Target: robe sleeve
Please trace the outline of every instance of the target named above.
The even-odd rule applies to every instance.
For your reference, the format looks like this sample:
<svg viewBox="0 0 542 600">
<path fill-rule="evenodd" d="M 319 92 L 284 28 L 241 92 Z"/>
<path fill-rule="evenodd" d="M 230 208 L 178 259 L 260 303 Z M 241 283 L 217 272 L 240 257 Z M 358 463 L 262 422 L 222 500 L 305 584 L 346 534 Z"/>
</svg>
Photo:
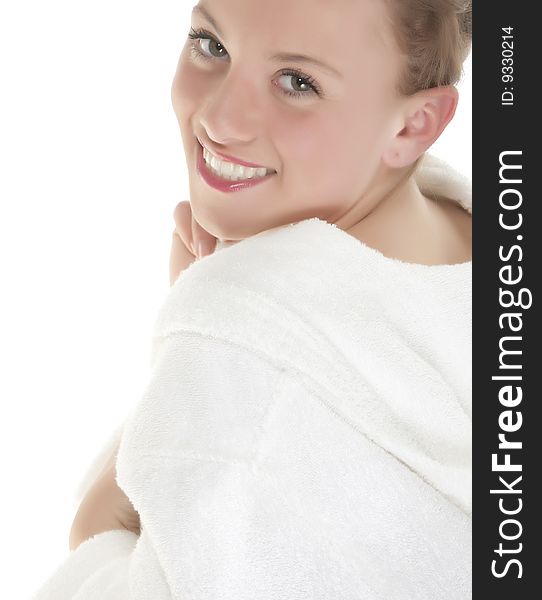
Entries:
<svg viewBox="0 0 542 600">
<path fill-rule="evenodd" d="M 125 423 L 117 463 L 117 480 L 140 514 L 142 531 L 139 537 L 130 532 L 107 532 L 85 541 L 71 554 L 32 600 L 151 600 L 190 599 L 197 600 L 309 598 L 313 583 L 301 549 L 310 541 L 310 529 L 300 531 L 297 511 L 276 484 L 282 466 L 274 460 L 277 420 L 283 423 L 289 401 L 302 401 L 303 391 L 285 367 L 238 344 L 191 332 L 172 334 L 161 344 L 151 379 L 140 402 Z"/>
<path fill-rule="evenodd" d="M 311 521 L 296 502 L 291 502 L 284 487 L 285 455 L 276 451 L 288 434 L 288 415 L 294 403 L 306 404 L 306 391 L 287 366 L 235 343 L 192 332 L 180 332 L 170 335 L 164 342 L 157 359 L 155 378 L 138 409 L 127 423 L 117 462 L 119 484 L 125 490 L 139 512 L 144 532 L 155 544 L 154 550 L 174 598 L 200 600 L 311 599 L 316 576 L 311 549 L 320 545 Z"/>
<path fill-rule="evenodd" d="M 130 531 L 115 530 L 102 533 L 87 540 L 78 546 L 76 550 L 71 552 L 34 594 L 31 600 L 129 600 L 128 567 L 138 536 Z"/>
</svg>

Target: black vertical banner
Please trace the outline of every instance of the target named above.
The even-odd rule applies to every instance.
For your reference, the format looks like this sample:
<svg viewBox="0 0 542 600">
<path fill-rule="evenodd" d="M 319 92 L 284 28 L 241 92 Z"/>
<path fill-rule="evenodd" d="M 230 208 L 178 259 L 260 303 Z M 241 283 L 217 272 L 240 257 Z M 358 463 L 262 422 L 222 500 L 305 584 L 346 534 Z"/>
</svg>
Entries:
<svg viewBox="0 0 542 600">
<path fill-rule="evenodd" d="M 535 185 L 542 172 L 542 152 L 537 143 L 541 128 L 533 103 L 541 103 L 538 89 L 541 85 L 540 49 L 537 40 L 542 34 L 535 12 L 539 3 L 496 0 L 475 0 L 473 8 L 473 317 L 473 595 L 475 599 L 529 599 L 542 596 L 542 531 L 540 515 L 542 511 L 542 440 L 541 395 L 535 378 L 542 373 L 542 355 L 538 347 L 539 333 L 536 321 L 539 317 L 542 229 L 536 218 L 542 197 Z"/>
</svg>

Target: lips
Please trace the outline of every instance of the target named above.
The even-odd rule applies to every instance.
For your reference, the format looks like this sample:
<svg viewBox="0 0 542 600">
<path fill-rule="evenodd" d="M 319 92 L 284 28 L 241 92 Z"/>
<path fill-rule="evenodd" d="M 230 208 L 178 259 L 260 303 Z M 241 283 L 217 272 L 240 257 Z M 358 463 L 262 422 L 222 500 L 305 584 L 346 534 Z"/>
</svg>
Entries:
<svg viewBox="0 0 542 600">
<path fill-rule="evenodd" d="M 242 190 L 256 186 L 268 181 L 277 174 L 274 172 L 262 177 L 241 180 L 231 181 L 218 176 L 207 165 L 203 157 L 203 147 L 198 143 L 197 147 L 196 166 L 197 173 L 203 182 L 210 187 L 221 192 L 233 192 Z"/>
<path fill-rule="evenodd" d="M 267 166 L 249 162 L 240 158 L 224 154 L 218 151 L 213 148 L 207 143 L 203 143 L 198 136 L 197 140 L 202 147 L 204 147 L 218 158 L 226 161 L 241 165 L 241 166 L 255 168 L 263 168 L 276 174 L 276 170 Z"/>
</svg>

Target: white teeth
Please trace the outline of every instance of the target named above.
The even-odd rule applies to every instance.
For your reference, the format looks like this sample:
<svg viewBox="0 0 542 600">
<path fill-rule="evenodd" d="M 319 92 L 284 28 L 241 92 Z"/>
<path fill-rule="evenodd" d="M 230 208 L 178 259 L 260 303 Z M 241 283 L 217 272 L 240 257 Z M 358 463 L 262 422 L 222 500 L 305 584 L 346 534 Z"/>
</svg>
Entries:
<svg viewBox="0 0 542 600">
<path fill-rule="evenodd" d="M 213 155 L 205 148 L 203 148 L 203 156 L 206 163 L 213 172 L 222 178 L 234 181 L 245 179 L 249 179 L 257 177 L 264 177 L 269 171 L 265 168 L 256 168 L 246 167 L 226 161 L 222 161 Z"/>
</svg>

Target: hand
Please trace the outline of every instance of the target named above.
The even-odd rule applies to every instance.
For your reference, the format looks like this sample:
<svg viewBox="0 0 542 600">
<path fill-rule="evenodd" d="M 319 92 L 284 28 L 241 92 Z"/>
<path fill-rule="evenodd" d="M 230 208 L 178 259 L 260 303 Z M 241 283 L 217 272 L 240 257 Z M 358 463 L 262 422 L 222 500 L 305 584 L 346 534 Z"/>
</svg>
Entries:
<svg viewBox="0 0 542 600">
<path fill-rule="evenodd" d="M 216 247 L 217 238 L 208 232 L 193 218 L 191 207 L 189 201 L 182 201 L 176 207 L 173 215 L 175 222 L 175 229 L 172 236 L 172 242 L 170 258 L 170 286 L 178 279 L 181 272 L 185 270 L 197 258 L 201 258 L 206 255 L 213 253 Z"/>
</svg>

